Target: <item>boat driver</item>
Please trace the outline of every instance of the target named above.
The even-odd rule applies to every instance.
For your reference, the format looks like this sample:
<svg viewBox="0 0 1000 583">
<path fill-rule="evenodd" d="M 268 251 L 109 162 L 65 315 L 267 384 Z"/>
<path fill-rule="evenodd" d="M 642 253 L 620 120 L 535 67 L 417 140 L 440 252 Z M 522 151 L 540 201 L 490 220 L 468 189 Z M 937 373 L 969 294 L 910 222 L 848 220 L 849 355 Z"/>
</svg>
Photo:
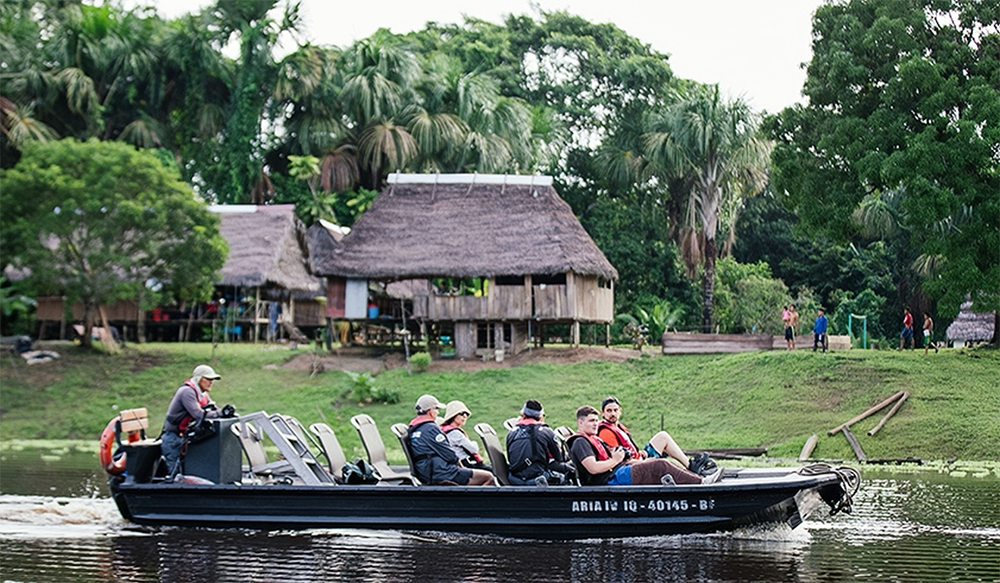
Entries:
<svg viewBox="0 0 1000 583">
<path fill-rule="evenodd" d="M 444 406 L 433 395 L 422 395 L 415 404 L 417 415 L 409 424 L 407 439 L 417 478 L 424 484 L 437 485 L 464 485 L 477 486 L 494 484 L 493 475 L 485 470 L 464 468 L 459 465 L 459 458 L 450 446 L 446 436 L 437 425 L 436 420 L 438 413 Z"/>
<path fill-rule="evenodd" d="M 631 458 L 639 459 L 671 457 L 679 462 L 681 466 L 701 475 L 705 475 L 714 471 L 716 464 L 704 453 L 700 454 L 690 461 L 688 457 L 672 437 L 664 431 L 656 432 L 641 451 L 637 446 L 629 431 L 620 421 L 623 411 L 619 400 L 613 396 L 608 396 L 602 402 L 602 419 L 599 424 L 597 436 L 612 448 L 622 447 L 629 451 Z"/>
<path fill-rule="evenodd" d="M 168 407 L 160 439 L 161 453 L 165 461 L 168 474 L 171 478 L 180 473 L 184 446 L 187 441 L 186 433 L 190 429 L 200 424 L 202 420 L 224 417 L 235 417 L 236 413 L 232 405 L 226 405 L 220 412 L 208 395 L 215 381 L 221 379 L 211 366 L 199 364 L 194 370 L 191 377 L 177 389 Z"/>
<path fill-rule="evenodd" d="M 587 486 L 643 484 L 647 485 L 670 484 L 696 484 L 717 482 L 723 470 L 718 467 L 714 473 L 703 477 L 680 467 L 664 459 L 659 458 L 640 460 L 632 457 L 628 450 L 620 446 L 613 449 L 597 436 L 600 417 L 597 410 L 590 406 L 585 405 L 576 410 L 578 432 L 569 438 L 571 457 L 577 468 L 581 484 Z"/>
</svg>

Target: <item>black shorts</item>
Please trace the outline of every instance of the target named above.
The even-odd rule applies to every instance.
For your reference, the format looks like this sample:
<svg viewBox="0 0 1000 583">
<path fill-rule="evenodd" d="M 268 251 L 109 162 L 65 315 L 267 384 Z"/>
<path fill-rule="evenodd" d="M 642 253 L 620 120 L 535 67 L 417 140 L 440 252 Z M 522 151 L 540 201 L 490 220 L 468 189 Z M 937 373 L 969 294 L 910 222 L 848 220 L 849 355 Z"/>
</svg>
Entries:
<svg viewBox="0 0 1000 583">
<path fill-rule="evenodd" d="M 791 327 L 786 327 L 785 330 L 784 336 L 785 340 L 793 340 L 794 338 L 793 328 Z"/>
</svg>

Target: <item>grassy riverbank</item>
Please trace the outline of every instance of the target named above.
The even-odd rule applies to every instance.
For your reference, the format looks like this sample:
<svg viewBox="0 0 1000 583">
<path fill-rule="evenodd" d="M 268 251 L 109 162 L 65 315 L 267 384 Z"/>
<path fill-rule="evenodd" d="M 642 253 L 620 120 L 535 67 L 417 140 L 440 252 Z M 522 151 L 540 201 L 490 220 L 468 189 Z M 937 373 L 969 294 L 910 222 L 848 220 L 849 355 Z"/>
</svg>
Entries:
<svg viewBox="0 0 1000 583">
<path fill-rule="evenodd" d="M 821 436 L 813 457 L 832 459 L 855 458 L 843 435 L 827 436 L 829 430 L 903 389 L 912 396 L 876 436 L 865 435 L 882 418 L 882 411 L 852 427 L 869 458 L 917 457 L 934 460 L 994 460 L 1000 451 L 1000 353 L 994 350 L 947 350 L 925 356 L 922 351 L 893 352 L 857 351 L 822 354 L 780 351 L 721 355 L 675 356 L 646 355 L 623 363 L 592 361 L 573 364 L 532 364 L 516 367 L 485 364 L 483 370 L 431 372 L 409 375 L 404 367 L 387 370 L 375 376 L 375 385 L 396 392 L 401 399 L 396 404 L 358 404 L 353 398 L 351 376 L 331 368 L 313 376 L 301 366 L 285 366 L 289 359 L 306 351 L 247 345 L 222 345 L 213 350 L 209 344 L 156 344 L 130 347 L 125 353 L 113 357 L 68 346 L 57 347 L 64 358 L 48 364 L 27 366 L 18 358 L 5 357 L 0 368 L 0 440 L 95 439 L 119 408 L 148 407 L 155 436 L 173 391 L 197 363 L 210 362 L 224 376 L 212 392 L 217 403 L 234 403 L 242 413 L 259 410 L 288 413 L 307 423 L 324 420 L 334 428 L 349 457 L 365 453 L 348 419 L 356 413 L 367 412 L 378 422 L 387 446 L 401 461 L 389 424 L 410 419 L 413 401 L 427 391 L 442 400 L 461 399 L 473 410 L 472 423 L 487 421 L 499 430 L 504 419 L 515 415 L 525 398 L 536 397 L 545 405 L 550 425 L 574 425 L 573 412 L 579 404 L 597 404 L 607 393 L 618 396 L 625 406 L 625 422 L 643 440 L 662 426 L 686 448 L 767 446 L 769 456 L 794 458 L 811 433 Z"/>
</svg>

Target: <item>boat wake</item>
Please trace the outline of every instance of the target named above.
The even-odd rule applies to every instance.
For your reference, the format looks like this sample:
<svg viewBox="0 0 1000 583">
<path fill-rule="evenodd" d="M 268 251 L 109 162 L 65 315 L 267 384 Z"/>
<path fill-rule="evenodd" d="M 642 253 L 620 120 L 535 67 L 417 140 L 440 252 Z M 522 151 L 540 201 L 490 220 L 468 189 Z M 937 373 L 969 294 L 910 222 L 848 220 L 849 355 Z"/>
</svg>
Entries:
<svg viewBox="0 0 1000 583">
<path fill-rule="evenodd" d="M 121 517 L 115 504 L 110 498 L 80 498 L 32 496 L 0 495 L 0 538 L 74 538 L 99 536 L 107 534 L 120 534 L 129 524 Z"/>
</svg>

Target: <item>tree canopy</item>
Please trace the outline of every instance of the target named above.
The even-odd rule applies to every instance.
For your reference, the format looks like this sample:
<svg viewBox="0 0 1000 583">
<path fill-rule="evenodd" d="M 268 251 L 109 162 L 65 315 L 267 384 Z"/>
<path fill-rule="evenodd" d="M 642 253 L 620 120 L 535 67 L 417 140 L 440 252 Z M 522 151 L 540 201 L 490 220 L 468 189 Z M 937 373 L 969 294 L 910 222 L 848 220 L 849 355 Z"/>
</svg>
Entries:
<svg viewBox="0 0 1000 583">
<path fill-rule="evenodd" d="M 770 130 L 777 143 L 773 184 L 784 193 L 807 229 L 839 241 L 883 238 L 888 227 L 898 228 L 917 255 L 910 269 L 922 279 L 922 291 L 941 299 L 943 311 L 954 316 L 965 294 L 972 293 L 980 310 L 1000 308 L 1000 127 L 1000 13 L 994 0 L 855 0 L 821 6 L 814 16 L 813 53 L 804 90 L 810 104 L 786 109 L 770 121 Z"/>
<path fill-rule="evenodd" d="M 90 317 L 97 307 L 125 299 L 138 299 L 147 308 L 166 297 L 195 300 L 207 299 L 228 251 L 218 231 L 219 218 L 206 209 L 174 170 L 168 169 L 154 154 L 120 142 L 63 140 L 44 144 L 28 144 L 16 167 L 0 171 L 3 188 L 0 192 L 0 241 L 6 262 L 31 269 L 30 280 L 37 291 L 61 290 L 69 302 L 81 302 Z M 84 340 L 89 340 L 90 318 L 85 318 L 87 329 Z"/>
</svg>

